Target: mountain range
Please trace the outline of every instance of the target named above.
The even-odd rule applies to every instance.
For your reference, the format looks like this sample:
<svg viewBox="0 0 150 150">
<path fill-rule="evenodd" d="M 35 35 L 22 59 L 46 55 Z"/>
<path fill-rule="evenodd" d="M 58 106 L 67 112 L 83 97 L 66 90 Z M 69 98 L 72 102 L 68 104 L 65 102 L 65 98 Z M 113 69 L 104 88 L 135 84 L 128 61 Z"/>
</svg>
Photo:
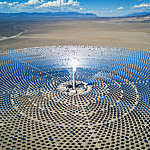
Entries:
<svg viewBox="0 0 150 150">
<path fill-rule="evenodd" d="M 46 12 L 42 13 L 34 12 L 30 13 L 26 12 L 21 12 L 19 13 L 0 13 L 0 16 L 40 16 L 55 17 L 98 17 L 94 14 L 90 13 L 86 13 L 72 12 Z"/>
<path fill-rule="evenodd" d="M 124 16 L 114 17 L 100 17 L 93 13 L 87 13 L 71 12 L 45 12 L 41 13 L 35 12 L 30 13 L 26 12 L 22 12 L 18 13 L 0 13 L 0 17 L 9 17 L 13 16 L 13 17 L 17 16 L 16 17 L 20 16 L 24 17 L 22 16 L 36 16 L 41 17 L 39 16 L 46 17 L 64 17 L 79 18 L 105 18 L 105 19 L 110 18 L 125 18 L 140 17 L 145 17 L 150 16 L 150 12 L 140 12 L 129 14 Z"/>
</svg>

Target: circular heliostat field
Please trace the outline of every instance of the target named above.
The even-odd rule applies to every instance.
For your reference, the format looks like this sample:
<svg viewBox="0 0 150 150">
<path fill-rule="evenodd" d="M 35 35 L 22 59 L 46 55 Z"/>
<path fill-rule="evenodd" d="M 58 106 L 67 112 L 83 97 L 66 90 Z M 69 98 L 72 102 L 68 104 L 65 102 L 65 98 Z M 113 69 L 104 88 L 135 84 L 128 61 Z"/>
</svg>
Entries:
<svg viewBox="0 0 150 150">
<path fill-rule="evenodd" d="M 150 149 L 150 68 L 149 64 L 150 60 L 150 55 L 149 51 L 140 51 L 125 49 L 109 48 L 90 46 L 61 46 L 57 47 L 53 46 L 52 47 L 30 48 L 19 50 L 8 51 L 0 53 L 0 142 L 0 147 L 3 149 L 65 149 L 94 149 L 130 149 Z M 79 62 L 75 75 L 76 84 L 73 90 L 72 77 L 73 76 L 71 62 L 75 57 Z"/>
</svg>

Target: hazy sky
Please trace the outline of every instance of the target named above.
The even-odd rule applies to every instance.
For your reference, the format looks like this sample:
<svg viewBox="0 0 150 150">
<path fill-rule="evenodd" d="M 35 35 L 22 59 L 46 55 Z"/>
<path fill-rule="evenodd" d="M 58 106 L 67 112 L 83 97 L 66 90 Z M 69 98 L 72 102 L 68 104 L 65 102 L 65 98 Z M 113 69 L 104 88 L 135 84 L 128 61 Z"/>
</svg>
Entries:
<svg viewBox="0 0 150 150">
<path fill-rule="evenodd" d="M 136 12 L 150 12 L 150 0 L 0 0 L 0 12 L 46 12 L 65 11 L 69 11 L 88 12 L 95 13 L 100 16 L 117 16 L 124 15 Z"/>
</svg>

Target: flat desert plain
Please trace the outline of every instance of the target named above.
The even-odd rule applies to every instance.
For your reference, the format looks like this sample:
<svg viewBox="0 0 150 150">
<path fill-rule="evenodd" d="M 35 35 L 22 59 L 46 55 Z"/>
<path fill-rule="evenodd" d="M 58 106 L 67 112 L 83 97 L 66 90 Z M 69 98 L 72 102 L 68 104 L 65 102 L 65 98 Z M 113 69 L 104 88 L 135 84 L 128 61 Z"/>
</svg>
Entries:
<svg viewBox="0 0 150 150">
<path fill-rule="evenodd" d="M 30 47 L 48 46 L 55 45 L 95 45 L 107 47 L 129 48 L 142 49 L 146 50 L 150 48 L 150 22 L 143 23 L 145 22 L 132 22 L 116 20 L 84 19 L 86 20 L 76 19 L 47 19 L 45 20 L 32 20 L 34 21 L 28 20 L 21 21 L 11 20 L 12 21 L 5 20 L 1 20 L 2 24 L 0 26 L 0 50 L 15 49 L 20 49 Z"/>
</svg>

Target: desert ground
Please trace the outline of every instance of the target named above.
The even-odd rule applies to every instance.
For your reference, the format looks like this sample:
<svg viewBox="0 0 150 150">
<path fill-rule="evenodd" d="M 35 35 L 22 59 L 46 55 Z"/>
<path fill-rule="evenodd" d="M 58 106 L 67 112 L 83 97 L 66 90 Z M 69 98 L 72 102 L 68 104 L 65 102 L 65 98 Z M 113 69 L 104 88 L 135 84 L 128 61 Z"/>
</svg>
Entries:
<svg viewBox="0 0 150 150">
<path fill-rule="evenodd" d="M 0 51 L 11 49 L 20 49 L 30 47 L 48 46 L 55 45 L 94 45 L 110 47 L 129 48 L 142 49 L 146 50 L 150 48 L 150 22 L 143 22 L 116 20 L 112 20 L 90 19 L 45 19 L 41 20 L 35 19 L 22 19 L 18 20 L 14 19 L 1 19 L 0 24 Z"/>
</svg>

